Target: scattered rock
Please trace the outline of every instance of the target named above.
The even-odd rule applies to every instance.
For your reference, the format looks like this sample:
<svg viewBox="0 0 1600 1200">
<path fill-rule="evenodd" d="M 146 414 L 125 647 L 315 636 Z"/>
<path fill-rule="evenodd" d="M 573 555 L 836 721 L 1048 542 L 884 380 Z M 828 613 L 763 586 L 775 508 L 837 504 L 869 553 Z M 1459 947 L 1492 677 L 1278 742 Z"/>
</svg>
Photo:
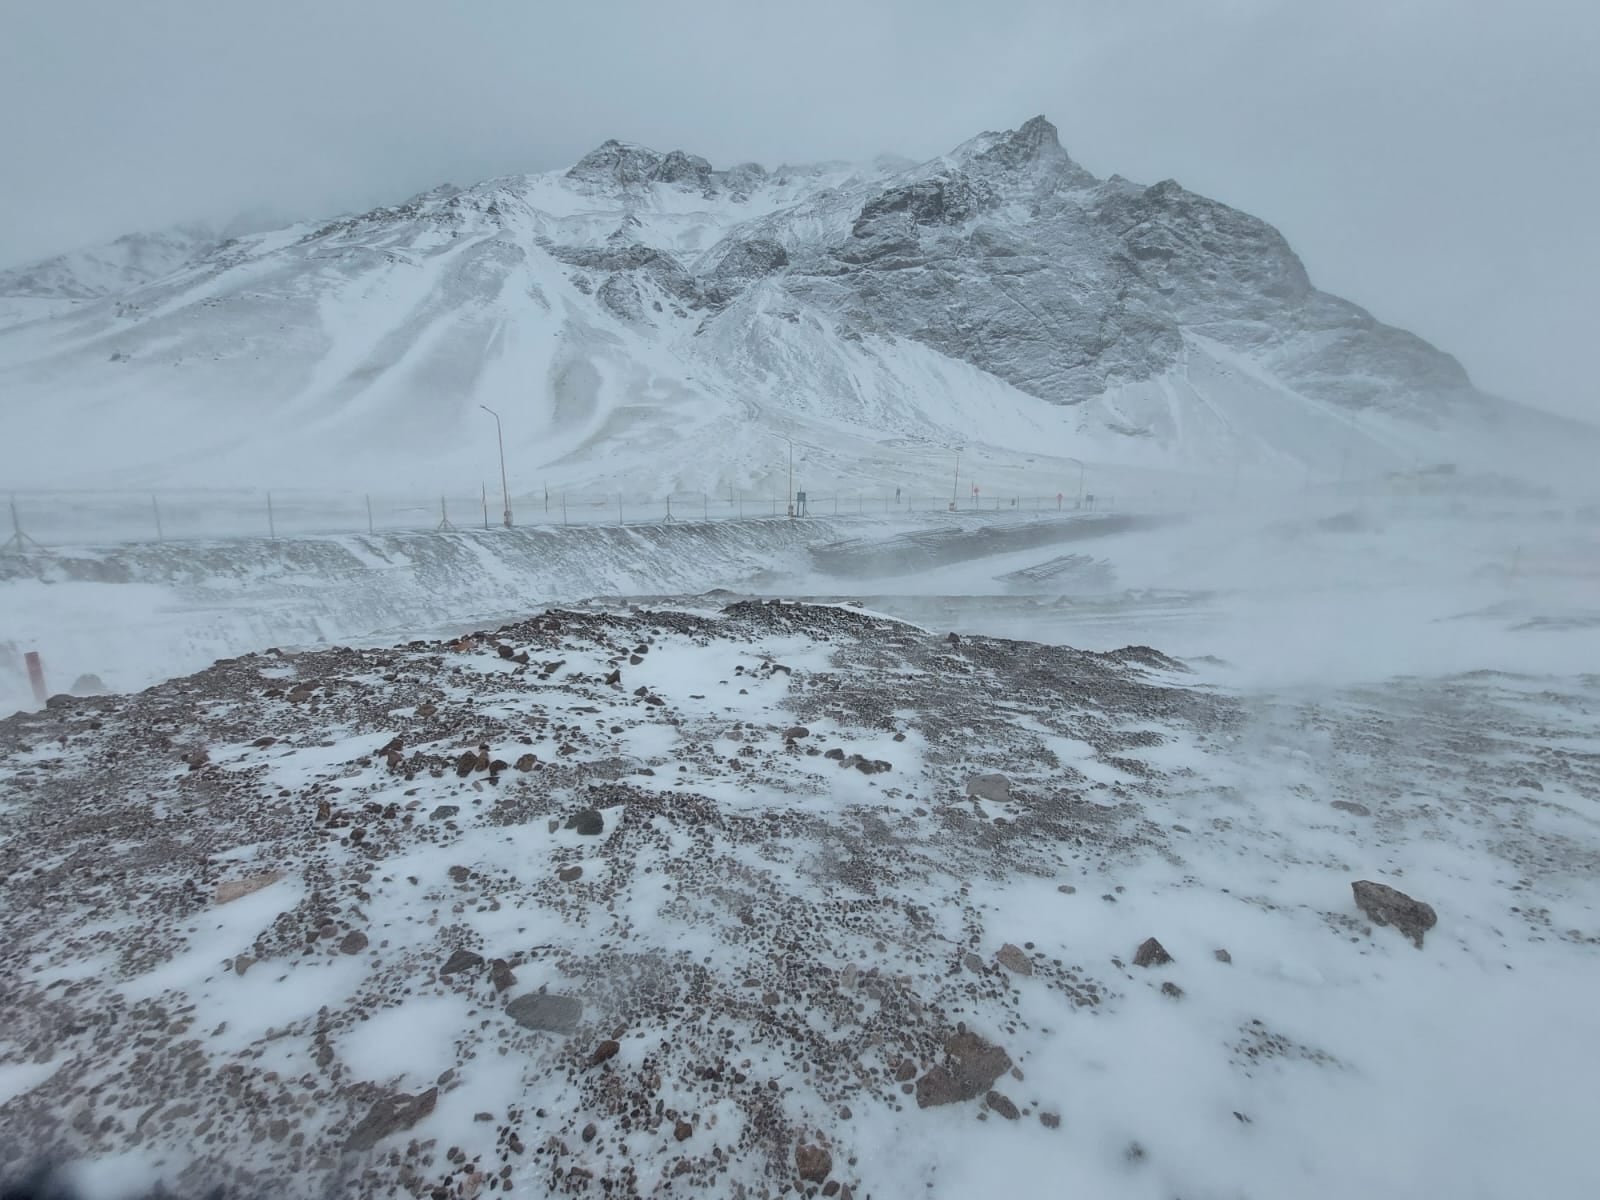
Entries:
<svg viewBox="0 0 1600 1200">
<path fill-rule="evenodd" d="M 347 1137 L 344 1148 L 349 1151 L 363 1151 L 371 1148 L 390 1134 L 410 1128 L 433 1111 L 437 1101 L 438 1088 L 434 1087 L 418 1095 L 392 1095 L 379 1100 Z"/>
<path fill-rule="evenodd" d="M 574 865 L 559 869 L 558 876 L 561 882 L 567 883 L 574 882 L 581 878 L 583 873 L 582 867 L 578 865 Z"/>
<path fill-rule="evenodd" d="M 598 1132 L 597 1125 L 591 1121 L 584 1128 L 581 1134 L 582 1140 L 586 1143 L 593 1142 Z"/>
<path fill-rule="evenodd" d="M 598 835 L 603 831 L 604 823 L 602 813 L 589 808 L 569 817 L 566 823 L 566 828 L 574 831 L 581 835 Z"/>
<path fill-rule="evenodd" d="M 1074 885 L 1066 884 L 1058 885 L 1057 891 L 1063 894 L 1070 895 L 1076 894 L 1077 889 Z"/>
<path fill-rule="evenodd" d="M 506 991 L 516 983 L 516 977 L 508 962 L 502 958 L 495 958 L 490 965 L 490 978 L 497 992 Z"/>
<path fill-rule="evenodd" d="M 1161 990 L 1163 994 L 1175 999 L 1181 999 L 1184 994 L 1183 990 L 1179 985 L 1169 980 L 1161 984 Z"/>
<path fill-rule="evenodd" d="M 454 951 L 439 971 L 440 976 L 447 976 L 481 967 L 484 961 L 482 956 L 463 948 Z"/>
<path fill-rule="evenodd" d="M 520 772 L 528 772 L 533 770 L 537 760 L 534 754 L 529 752 L 523 754 L 516 759 L 513 765 L 516 770 Z"/>
<path fill-rule="evenodd" d="M 986 1105 L 1005 1119 L 1013 1121 L 1019 1119 L 1020 1113 L 1014 1102 L 998 1091 L 990 1090 L 986 1096 Z"/>
<path fill-rule="evenodd" d="M 1363 880 L 1352 882 L 1352 888 L 1357 906 L 1377 925 L 1394 927 L 1403 934 L 1411 938 L 1418 949 L 1422 948 L 1425 932 L 1434 927 L 1437 921 L 1436 911 L 1430 906 L 1382 883 Z"/>
<path fill-rule="evenodd" d="M 894 1076 L 896 1082 L 907 1082 L 914 1078 L 917 1072 L 916 1064 L 909 1058 L 904 1058 L 899 1063 Z"/>
<path fill-rule="evenodd" d="M 620 1045 L 618 1041 L 609 1039 L 599 1043 L 588 1062 L 591 1067 L 599 1065 L 613 1058 L 620 1051 Z"/>
<path fill-rule="evenodd" d="M 243 976 L 256 961 L 251 955 L 240 955 L 235 957 L 234 962 L 234 970 L 238 975 Z"/>
<path fill-rule="evenodd" d="M 951 631 L 948 635 L 946 640 L 947 644 L 954 645 L 961 645 L 961 637 L 956 633 Z"/>
<path fill-rule="evenodd" d="M 1061 1119 L 1058 1113 L 1040 1111 L 1039 1116 L 1040 1122 L 1045 1128 L 1052 1129 L 1058 1129 L 1061 1123 Z"/>
<path fill-rule="evenodd" d="M 467 882 L 471 875 L 470 869 L 463 865 L 452 865 L 447 869 L 447 874 L 451 881 L 457 884 L 463 884 Z"/>
<path fill-rule="evenodd" d="M 525 1028 L 541 1031 L 567 1033 L 576 1028 L 582 1016 L 583 1003 L 575 997 L 539 992 L 526 994 L 515 999 L 508 1004 L 506 1012 L 516 1023 Z"/>
<path fill-rule="evenodd" d="M 791 741 L 808 737 L 810 732 L 808 728 L 804 726 L 796 725 L 784 730 L 782 735 L 785 740 Z"/>
<path fill-rule="evenodd" d="M 1535 779 L 1530 777 L 1522 777 L 1517 780 L 1515 786 L 1542 792 L 1544 791 L 1542 783 Z M 78 690 L 75 684 L 74 691 Z"/>
<path fill-rule="evenodd" d="M 355 955 L 366 949 L 369 943 L 369 938 L 363 931 L 353 930 L 345 935 L 341 940 L 338 948 L 341 953 L 348 955 Z"/>
<path fill-rule="evenodd" d="M 1331 801 L 1331 807 L 1359 816 L 1368 817 L 1372 815 L 1370 809 L 1359 803 L 1342 800 Z"/>
<path fill-rule="evenodd" d="M 679 1119 L 675 1122 L 674 1131 L 674 1137 L 676 1141 L 681 1142 L 685 1141 L 691 1137 L 693 1133 L 693 1126 L 687 1121 Z"/>
<path fill-rule="evenodd" d="M 1134 965 L 1142 968 L 1146 968 L 1154 965 L 1165 965 L 1174 961 L 1172 957 L 1159 942 L 1155 937 L 1149 937 L 1138 947 L 1133 960 Z"/>
<path fill-rule="evenodd" d="M 429 820 L 446 820 L 455 817 L 459 812 L 459 807 L 455 805 L 439 805 L 430 813 Z"/>
<path fill-rule="evenodd" d="M 69 689 L 72 694 L 79 696 L 101 695 L 106 693 L 108 689 L 98 675 L 89 673 L 79 675 Z"/>
<path fill-rule="evenodd" d="M 807 1182 L 818 1184 L 823 1183 L 831 1172 L 832 1166 L 831 1154 L 824 1148 L 814 1145 L 802 1144 L 796 1147 L 795 1158 L 796 1166 L 801 1179 Z"/>
<path fill-rule="evenodd" d="M 1011 783 L 1005 775 L 996 773 L 971 776 L 966 782 L 966 796 L 998 803 L 1010 802 L 1011 797 Z"/>
<path fill-rule="evenodd" d="M 970 971 L 975 974 L 981 975 L 985 973 L 984 963 L 980 956 L 974 952 L 968 951 L 963 956 L 963 965 Z"/>
<path fill-rule="evenodd" d="M 824 757 L 832 760 L 841 761 L 845 758 L 845 753 L 842 748 L 835 747 L 829 749 L 824 753 Z"/>
<path fill-rule="evenodd" d="M 996 955 L 997 962 L 1015 974 L 1029 976 L 1033 975 L 1033 965 L 1025 952 L 1014 944 L 1006 943 Z"/>
<path fill-rule="evenodd" d="M 256 748 L 268 748 L 276 744 L 278 738 L 271 736 L 264 736 L 254 740 L 251 745 Z"/>
<path fill-rule="evenodd" d="M 475 751 L 465 751 L 455 761 L 455 770 L 457 775 L 464 778 L 470 775 L 476 767 L 478 755 Z"/>
<path fill-rule="evenodd" d="M 1218 962 L 1226 964 L 1231 964 L 1232 960 L 1230 952 L 1225 949 L 1219 948 L 1214 951 L 1214 957 Z"/>
</svg>

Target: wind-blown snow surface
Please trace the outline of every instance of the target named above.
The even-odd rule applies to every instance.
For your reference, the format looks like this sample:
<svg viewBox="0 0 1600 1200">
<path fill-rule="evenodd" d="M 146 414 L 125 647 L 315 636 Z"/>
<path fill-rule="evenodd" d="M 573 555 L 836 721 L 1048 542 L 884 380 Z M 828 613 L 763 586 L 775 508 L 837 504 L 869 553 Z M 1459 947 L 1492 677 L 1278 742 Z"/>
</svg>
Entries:
<svg viewBox="0 0 1600 1200">
<path fill-rule="evenodd" d="M 0 305 L 0 385 L 9 401 L 0 471 L 12 485 L 181 485 L 458 488 L 495 473 L 489 406 L 503 415 L 512 487 L 695 492 L 770 486 L 785 469 L 784 435 L 801 451 L 803 486 L 921 486 L 944 475 L 953 449 L 1029 478 L 1027 495 L 1063 491 L 1077 461 L 1272 477 L 1373 475 L 1421 457 L 1552 474 L 1583 470 L 1596 433 L 1478 394 L 1451 357 L 1314 287 L 1284 238 L 1263 222 L 1177 186 L 1097 179 L 1066 154 L 1049 123 L 1038 117 L 1010 132 L 985 134 L 930 162 L 716 170 L 696 156 L 607 142 L 568 171 L 443 187 L 365 214 L 238 237 L 109 295 L 103 274 L 62 263 L 0 278 L 28 279 L 28 306 Z M 104 297 L 60 313 L 37 306 L 85 294 Z"/>
<path fill-rule="evenodd" d="M 956 641 L 852 609 L 744 603 L 720 612 L 551 613 L 492 634 L 389 650 L 250 655 L 136 696 L 75 701 L 0 723 L 6 1001 L 0 1123 L 7 1162 L 58 1152 L 116 1164 L 120 1186 L 165 1179 L 187 1194 L 219 1182 L 274 1195 L 773 1195 L 791 1187 L 851 1196 L 1349 1197 L 1592 1195 L 1590 1065 L 1600 1047 L 1590 999 L 1600 982 L 1600 749 L 1591 723 L 1600 680 L 1484 674 L 1240 701 L 1149 649 L 1102 655 L 978 637 Z M 1352 881 L 1383 880 L 1437 909 L 1420 947 L 1357 910 Z M 1135 949 L 1153 936 L 1175 961 L 1134 966 Z"/>
</svg>

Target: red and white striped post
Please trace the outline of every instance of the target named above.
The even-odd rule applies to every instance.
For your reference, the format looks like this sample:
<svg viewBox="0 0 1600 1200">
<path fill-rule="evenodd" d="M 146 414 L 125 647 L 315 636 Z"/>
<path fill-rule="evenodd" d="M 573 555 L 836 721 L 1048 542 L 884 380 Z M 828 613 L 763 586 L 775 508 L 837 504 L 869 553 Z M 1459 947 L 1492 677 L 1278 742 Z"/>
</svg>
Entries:
<svg viewBox="0 0 1600 1200">
<path fill-rule="evenodd" d="M 40 655 L 35 651 L 29 651 L 24 655 L 27 670 L 35 702 L 42 706 L 46 704 L 48 696 Z"/>
</svg>

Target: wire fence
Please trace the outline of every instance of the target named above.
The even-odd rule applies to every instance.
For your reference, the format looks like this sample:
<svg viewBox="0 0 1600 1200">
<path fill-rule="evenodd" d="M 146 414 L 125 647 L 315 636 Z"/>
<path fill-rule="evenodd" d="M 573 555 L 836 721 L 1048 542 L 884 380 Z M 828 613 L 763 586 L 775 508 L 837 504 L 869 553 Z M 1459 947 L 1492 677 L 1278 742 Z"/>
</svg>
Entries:
<svg viewBox="0 0 1600 1200">
<path fill-rule="evenodd" d="M 919 494 L 900 488 L 834 488 L 822 494 L 797 490 L 792 496 L 732 488 L 721 492 L 678 492 L 668 495 L 550 491 L 512 495 L 508 501 L 485 488 L 421 495 L 266 489 L 125 491 L 41 490 L 11 492 L 8 511 L 0 520 L 0 553 L 34 553 L 55 546 L 425 532 L 529 526 L 592 526 L 774 519 L 788 517 L 870 517 L 938 513 L 1054 515 L 1114 509 L 1116 498 L 1102 495 L 992 495 L 964 488 L 962 496 Z"/>
</svg>

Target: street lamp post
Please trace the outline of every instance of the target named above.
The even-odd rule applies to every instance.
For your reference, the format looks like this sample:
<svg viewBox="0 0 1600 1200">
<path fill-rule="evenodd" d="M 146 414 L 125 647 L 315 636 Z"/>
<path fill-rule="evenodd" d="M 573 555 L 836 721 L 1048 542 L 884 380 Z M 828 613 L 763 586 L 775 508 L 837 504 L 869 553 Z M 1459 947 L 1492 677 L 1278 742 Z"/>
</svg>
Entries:
<svg viewBox="0 0 1600 1200">
<path fill-rule="evenodd" d="M 512 528 L 513 523 L 507 483 L 503 443 L 503 431 L 499 414 L 481 403 L 479 407 L 493 416 L 496 422 L 500 465 L 502 481 L 503 514 L 504 524 L 507 529 Z"/>
<path fill-rule="evenodd" d="M 1065 461 L 1079 466 L 1078 492 L 1077 499 L 1077 507 L 1081 510 L 1084 496 L 1084 483 L 1086 467 L 1082 461 L 1071 457 L 1066 457 Z"/>
<path fill-rule="evenodd" d="M 789 454 L 788 461 L 788 511 L 791 518 L 797 517 L 796 511 L 793 476 L 794 466 L 794 455 L 792 439 L 785 437 L 788 447 Z"/>
</svg>

